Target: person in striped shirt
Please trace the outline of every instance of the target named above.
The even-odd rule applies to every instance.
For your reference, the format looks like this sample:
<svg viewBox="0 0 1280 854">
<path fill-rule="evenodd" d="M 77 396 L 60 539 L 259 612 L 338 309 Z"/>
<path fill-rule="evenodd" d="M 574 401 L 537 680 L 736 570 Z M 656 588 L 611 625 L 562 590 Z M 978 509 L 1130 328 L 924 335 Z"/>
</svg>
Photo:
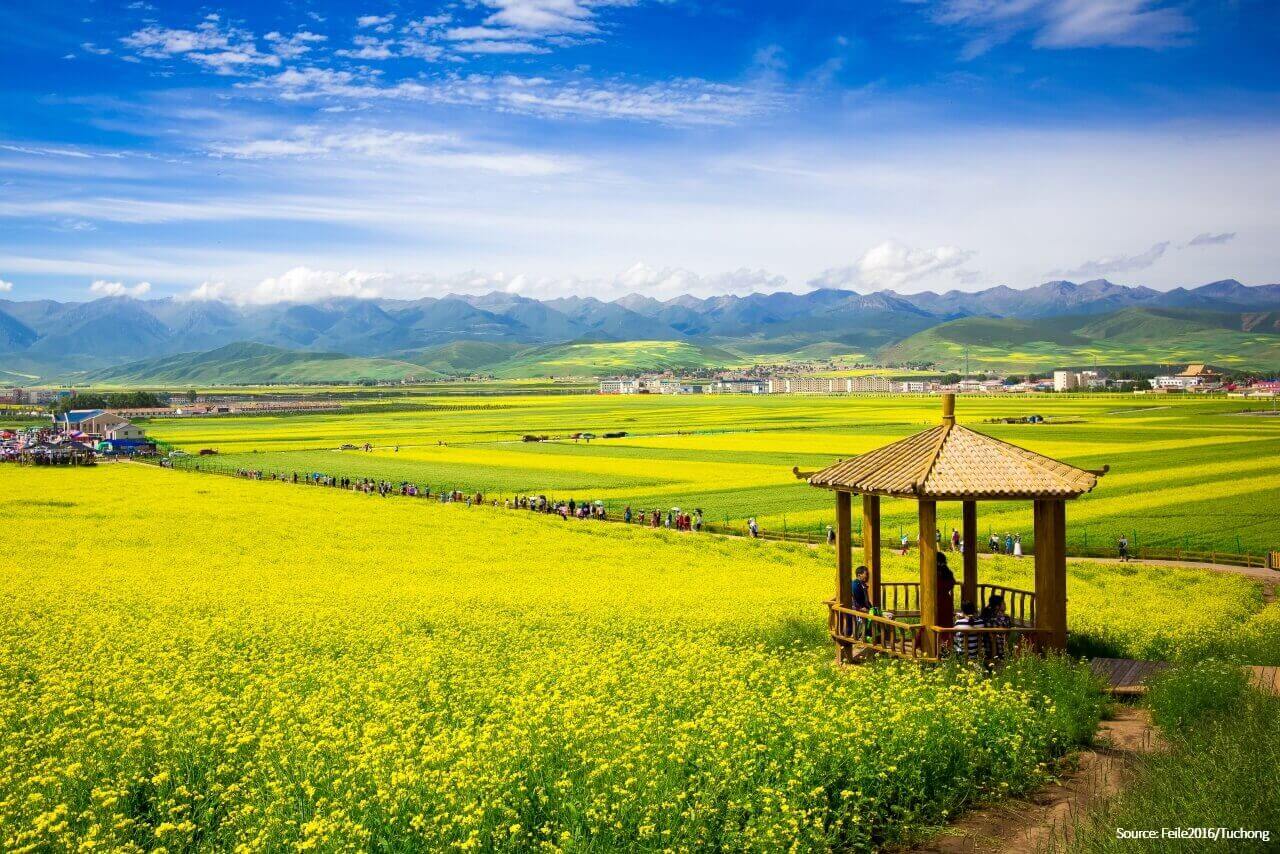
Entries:
<svg viewBox="0 0 1280 854">
<path fill-rule="evenodd" d="M 977 632 L 957 632 L 954 647 L 956 654 L 966 659 L 975 661 L 983 658 L 984 648 L 984 640 L 983 633 Z M 961 605 L 961 615 L 955 620 L 955 629 L 976 628 L 985 627 L 985 622 L 979 614 L 975 604 L 971 601 L 964 601 Z"/>
</svg>

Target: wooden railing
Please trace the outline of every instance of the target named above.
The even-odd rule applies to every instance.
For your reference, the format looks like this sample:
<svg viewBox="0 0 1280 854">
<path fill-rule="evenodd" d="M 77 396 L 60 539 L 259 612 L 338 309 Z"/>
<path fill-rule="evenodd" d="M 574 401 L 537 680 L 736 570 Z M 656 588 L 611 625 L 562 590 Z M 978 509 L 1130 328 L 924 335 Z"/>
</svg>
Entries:
<svg viewBox="0 0 1280 854">
<path fill-rule="evenodd" d="M 1025 646 L 1034 645 L 1039 633 L 1035 626 L 1035 594 L 1029 591 L 992 584 L 978 584 L 978 608 L 984 608 L 995 593 L 1004 596 L 1007 615 L 1012 623 L 1010 627 L 943 627 L 919 624 L 919 582 L 890 582 L 881 584 L 881 607 L 886 614 L 874 614 L 840 606 L 835 599 L 828 600 L 830 637 L 839 645 L 856 645 L 898 658 L 920 661 L 937 661 L 942 658 L 981 661 L 1002 658 Z M 940 653 L 932 656 L 927 653 L 926 634 L 932 634 L 936 642 L 931 646 Z M 969 638 L 980 637 L 981 643 L 969 643 Z"/>
<path fill-rule="evenodd" d="M 931 660 L 925 653 L 922 638 L 923 627 L 900 620 L 841 607 L 833 600 L 829 600 L 829 629 L 833 640 L 838 644 L 857 644 L 894 657 L 913 660 Z"/>
<path fill-rule="evenodd" d="M 993 584 L 979 584 L 977 606 L 980 610 L 985 607 L 994 593 L 1004 596 L 1007 615 L 1017 624 L 1024 626 L 1035 625 L 1035 594 L 1030 591 Z M 882 582 L 880 586 L 880 600 L 877 604 L 884 611 L 899 617 L 904 616 L 918 617 L 920 613 L 919 582 Z M 960 588 L 958 584 L 954 593 L 955 605 L 959 606 Z"/>
<path fill-rule="evenodd" d="M 1016 626 L 1034 626 L 1036 617 L 1036 597 L 1033 592 L 1015 588 L 989 584 L 978 584 L 978 601 L 975 603 L 980 611 L 985 608 L 992 594 L 1000 594 L 1004 598 L 1006 614 Z"/>
<path fill-rule="evenodd" d="M 880 587 L 880 600 L 877 604 L 883 611 L 900 616 L 920 616 L 919 582 L 881 582 Z"/>
</svg>

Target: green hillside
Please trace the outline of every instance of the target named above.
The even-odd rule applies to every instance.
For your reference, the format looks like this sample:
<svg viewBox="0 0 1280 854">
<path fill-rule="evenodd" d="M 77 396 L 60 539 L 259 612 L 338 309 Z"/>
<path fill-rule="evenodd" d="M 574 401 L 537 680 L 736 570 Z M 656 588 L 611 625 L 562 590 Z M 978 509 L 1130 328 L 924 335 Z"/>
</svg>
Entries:
<svg viewBox="0 0 1280 854">
<path fill-rule="evenodd" d="M 497 376 L 505 378 L 522 378 L 552 376 L 597 376 L 669 369 L 682 370 L 723 367 L 739 364 L 743 361 L 741 357 L 723 349 L 676 341 L 634 341 L 630 342 L 584 342 L 532 348 L 487 369 Z"/>
<path fill-rule="evenodd" d="M 529 349 L 530 345 L 514 342 L 457 341 L 417 351 L 400 354 L 401 358 L 445 375 L 457 376 L 488 372 L 492 368 L 510 359 L 521 351 Z"/>
<path fill-rule="evenodd" d="M 407 377 L 434 378 L 441 375 L 423 366 L 393 359 L 353 357 L 337 353 L 317 353 L 294 351 L 254 343 L 237 343 L 203 353 L 189 353 L 144 360 L 92 373 L 86 379 L 91 382 L 123 385 L 240 384 L 337 382 L 365 380 L 399 380 Z"/>
<path fill-rule="evenodd" d="M 1033 320 L 977 317 L 959 319 L 922 331 L 881 351 L 880 360 L 893 364 L 929 362 L 952 370 L 965 366 L 966 353 L 972 370 L 1037 371 L 1069 365 L 1105 364 L 1110 365 L 1164 364 L 1198 361 L 1245 369 L 1268 369 L 1280 367 L 1280 338 L 1273 318 L 1261 318 L 1257 315 L 1223 314 L 1165 309 L 1132 308 L 1101 316 L 1044 318 Z"/>
</svg>

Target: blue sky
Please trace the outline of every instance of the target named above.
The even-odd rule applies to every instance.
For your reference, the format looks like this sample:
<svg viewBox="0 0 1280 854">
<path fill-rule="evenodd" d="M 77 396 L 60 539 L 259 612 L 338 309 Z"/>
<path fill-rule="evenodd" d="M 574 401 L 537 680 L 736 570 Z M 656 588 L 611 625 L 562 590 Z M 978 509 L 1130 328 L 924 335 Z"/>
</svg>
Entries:
<svg viewBox="0 0 1280 854">
<path fill-rule="evenodd" d="M 1275 46 L 1280 7 L 1262 0 L 878 0 L 770 3 L 723 0 L 475 0 L 459 3 L 359 2 L 166 3 L 161 0 L 64 0 L 0 7 L 0 289 L 2 297 L 78 299 L 119 294 L 264 302 L 348 295 L 415 296 L 500 288 L 534 296 L 711 293 L 838 286 L 868 291 L 1028 286 L 1052 278 L 1096 278 L 1168 288 L 1232 276 L 1251 284 L 1280 281 L 1280 63 Z"/>
</svg>

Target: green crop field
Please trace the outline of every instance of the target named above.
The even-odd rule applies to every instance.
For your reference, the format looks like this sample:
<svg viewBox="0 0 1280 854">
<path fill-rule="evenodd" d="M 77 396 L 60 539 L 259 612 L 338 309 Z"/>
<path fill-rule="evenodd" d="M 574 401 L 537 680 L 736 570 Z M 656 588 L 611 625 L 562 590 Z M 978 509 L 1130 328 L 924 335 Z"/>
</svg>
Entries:
<svg viewBox="0 0 1280 854">
<path fill-rule="evenodd" d="M 218 449 L 218 457 L 187 460 L 184 465 L 372 477 L 502 497 L 523 493 L 606 502 L 611 509 L 703 509 L 709 521 L 739 525 L 753 515 L 765 530 L 821 532 L 833 516 L 830 495 L 795 480 L 792 467 L 811 470 L 913 433 L 938 421 L 938 398 L 897 396 L 804 397 L 800 396 L 631 397 L 525 394 L 461 401 L 454 398 L 404 397 L 389 412 L 376 407 L 320 415 L 232 417 L 155 421 L 146 426 L 152 435 L 185 450 Z M 1280 418 L 1244 413 L 1252 404 L 1237 400 L 1116 395 L 964 397 L 957 404 L 960 423 L 1085 468 L 1111 467 L 1095 491 L 1068 507 L 1069 543 L 1076 547 L 1110 545 L 1124 533 L 1138 546 L 1259 553 L 1280 546 L 1275 508 L 1280 506 Z M 1024 504 L 993 504 L 980 507 L 979 535 L 1018 533 L 1030 544 L 1030 511 Z M 913 530 L 912 505 L 888 500 L 884 506 L 885 536 Z M 1034 414 L 1048 418 L 1044 424 L 983 423 L 988 419 Z M 943 530 L 960 525 L 958 504 L 939 507 Z M 626 432 L 623 438 L 573 441 L 571 433 Z M 341 444 L 375 445 L 372 453 L 336 450 Z M 525 434 L 551 437 L 547 442 L 521 442 Z"/>
</svg>

